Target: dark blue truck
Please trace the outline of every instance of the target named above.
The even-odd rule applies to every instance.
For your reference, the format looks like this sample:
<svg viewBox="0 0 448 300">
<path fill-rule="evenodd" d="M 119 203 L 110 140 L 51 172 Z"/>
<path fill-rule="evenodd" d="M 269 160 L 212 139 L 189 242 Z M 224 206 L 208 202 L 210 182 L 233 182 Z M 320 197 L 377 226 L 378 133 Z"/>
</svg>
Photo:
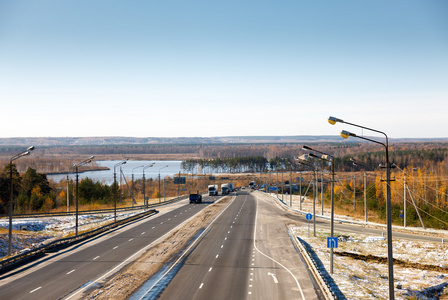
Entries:
<svg viewBox="0 0 448 300">
<path fill-rule="evenodd" d="M 195 203 L 202 203 L 202 195 L 200 194 L 190 194 L 189 198 L 190 200 L 190 204 Z"/>
</svg>

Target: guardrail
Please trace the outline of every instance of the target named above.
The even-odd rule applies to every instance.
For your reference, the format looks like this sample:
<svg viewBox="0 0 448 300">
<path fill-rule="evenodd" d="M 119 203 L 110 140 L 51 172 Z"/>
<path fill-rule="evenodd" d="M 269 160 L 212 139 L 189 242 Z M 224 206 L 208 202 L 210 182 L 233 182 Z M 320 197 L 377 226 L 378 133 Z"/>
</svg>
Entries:
<svg viewBox="0 0 448 300">
<path fill-rule="evenodd" d="M 47 217 L 66 216 L 75 215 L 76 213 L 74 210 L 69 212 L 64 212 L 42 213 L 18 214 L 13 215 L 14 218 L 26 218 Z M 109 209 L 87 210 L 78 212 L 79 215 L 92 214 L 98 214 L 114 212 L 114 208 Z M 164 202 L 151 204 L 147 208 L 151 208 L 166 204 L 172 203 L 189 197 L 187 195 L 183 195 Z M 145 209 L 147 207 L 144 205 L 140 205 L 138 206 L 117 208 L 117 211 L 125 211 Z M 0 216 L 1 217 L 8 217 L 10 216 L 7 214 L 0 215 Z"/>
<path fill-rule="evenodd" d="M 320 288 L 325 299 L 330 300 L 338 299 L 333 290 L 331 286 L 327 281 L 325 277 L 317 263 L 311 254 L 302 242 L 303 241 L 294 236 L 292 228 L 291 229 L 291 225 L 289 229 L 289 234 L 295 245 L 304 259 L 307 265 Z"/>
<path fill-rule="evenodd" d="M 138 219 L 158 213 L 154 208 L 153 210 L 146 211 L 130 217 L 126 218 L 87 232 L 80 234 L 76 236 L 59 239 L 38 247 L 34 249 L 29 250 L 0 261 L 0 274 L 1 274 L 9 270 L 42 256 L 43 255 L 48 252 L 54 251 L 56 249 L 64 248 L 80 242 L 116 227 L 133 221 Z"/>
</svg>

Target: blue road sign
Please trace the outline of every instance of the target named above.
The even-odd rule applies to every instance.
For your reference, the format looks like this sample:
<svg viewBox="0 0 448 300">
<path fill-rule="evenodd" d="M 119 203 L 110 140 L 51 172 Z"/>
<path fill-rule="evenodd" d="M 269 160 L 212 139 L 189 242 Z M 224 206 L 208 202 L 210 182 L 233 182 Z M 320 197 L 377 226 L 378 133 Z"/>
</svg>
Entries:
<svg viewBox="0 0 448 300">
<path fill-rule="evenodd" d="M 336 237 L 327 237 L 327 248 L 338 248 L 338 238 Z"/>
<path fill-rule="evenodd" d="M 272 191 L 276 191 L 277 189 L 277 187 L 269 187 L 268 190 Z"/>
<path fill-rule="evenodd" d="M 307 213 L 309 214 L 306 214 L 306 219 L 308 220 L 312 220 L 313 215 L 311 213 Z"/>
</svg>

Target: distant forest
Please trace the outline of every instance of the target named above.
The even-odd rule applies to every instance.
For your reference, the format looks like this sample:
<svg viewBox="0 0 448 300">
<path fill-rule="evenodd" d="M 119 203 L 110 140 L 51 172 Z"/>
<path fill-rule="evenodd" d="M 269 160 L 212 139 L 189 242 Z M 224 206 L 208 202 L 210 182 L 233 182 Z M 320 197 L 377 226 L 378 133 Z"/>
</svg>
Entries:
<svg viewBox="0 0 448 300">
<path fill-rule="evenodd" d="M 335 157 L 336 172 L 339 177 L 335 191 L 338 207 L 344 209 L 351 207 L 354 196 L 362 197 L 364 185 L 361 179 L 353 180 L 356 175 L 359 179 L 363 171 L 367 171 L 367 204 L 370 210 L 378 212 L 384 219 L 385 212 L 384 169 L 379 167 L 385 164 L 385 154 L 384 147 L 371 143 L 357 142 L 310 141 L 298 143 L 260 143 L 160 144 L 152 144 L 37 146 L 32 154 L 14 162 L 15 194 L 17 201 L 16 212 L 39 211 L 46 211 L 63 206 L 65 202 L 64 183 L 47 182 L 45 173 L 73 171 L 72 167 L 73 161 L 80 161 L 94 155 L 96 160 L 107 160 L 127 158 L 137 160 L 181 160 L 185 171 L 189 173 L 198 173 L 265 172 L 272 171 L 289 172 L 309 170 L 310 169 L 295 162 L 294 157 L 310 153 L 301 148 L 305 145 Z M 393 181 L 392 188 L 393 219 L 396 224 L 400 222 L 400 213 L 403 209 L 403 190 L 406 180 L 416 204 L 419 208 L 423 221 L 429 226 L 440 228 L 448 228 L 448 190 L 448 142 L 430 141 L 432 142 L 394 142 L 389 144 L 390 162 L 396 165 L 392 172 Z M 27 148 L 21 146 L 0 146 L 0 212 L 7 210 L 9 198 L 9 158 Z M 111 203 L 111 187 L 90 181 L 82 181 L 80 192 L 85 190 L 82 195 L 83 203 Z M 413 206 L 407 206 L 409 224 L 418 225 L 419 219 Z M 328 176 L 328 165 L 319 160 L 309 160 L 314 164 Z M 326 181 L 324 202 L 329 202 L 329 185 Z M 157 184 L 148 190 L 157 197 Z M 359 162 L 358 166 L 353 165 L 352 157 Z M 96 168 L 95 164 L 85 168 Z M 298 179 L 292 179 L 296 184 Z"/>
<path fill-rule="evenodd" d="M 198 160 L 226 159 L 242 157 L 264 157 L 267 161 L 277 158 L 290 159 L 308 152 L 301 149 L 305 143 L 285 143 L 265 144 L 261 143 L 247 144 L 227 143 L 229 144 L 176 144 L 112 145 L 62 146 L 45 146 L 37 147 L 30 156 L 22 158 L 16 165 L 19 172 L 24 172 L 30 167 L 42 173 L 67 172 L 71 167 L 73 161 L 87 158 L 92 155 L 96 156 L 96 160 L 104 160 L 121 159 L 126 157 L 132 160 L 178 160 L 185 161 L 193 159 Z M 384 148 L 373 143 L 339 142 L 317 142 L 305 144 L 319 151 L 335 156 L 336 168 L 341 171 L 351 171 L 356 168 L 350 160 L 353 156 L 369 170 L 375 170 L 379 164 L 384 164 Z M 409 166 L 434 168 L 440 162 L 446 160 L 448 146 L 448 142 L 421 142 L 417 143 L 392 143 L 389 147 L 390 160 L 401 168 L 405 168 Z M 22 146 L 0 146 L 0 169 L 9 163 L 9 157 L 24 150 Z"/>
</svg>

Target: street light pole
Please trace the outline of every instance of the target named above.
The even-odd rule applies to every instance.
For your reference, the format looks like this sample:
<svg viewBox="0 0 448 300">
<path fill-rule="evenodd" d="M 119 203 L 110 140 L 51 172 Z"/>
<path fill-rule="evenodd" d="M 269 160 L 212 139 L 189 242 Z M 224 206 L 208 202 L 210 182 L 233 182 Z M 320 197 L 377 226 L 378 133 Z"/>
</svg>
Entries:
<svg viewBox="0 0 448 300">
<path fill-rule="evenodd" d="M 143 191 L 144 205 L 146 206 L 146 210 L 148 207 L 148 201 L 146 199 L 146 184 L 145 173 L 145 169 L 152 167 L 156 163 L 153 163 L 144 167 L 142 173 L 143 171 Z"/>
<path fill-rule="evenodd" d="M 35 146 L 31 146 L 26 149 L 26 150 L 11 157 L 9 166 L 10 170 L 10 199 L 9 220 L 9 226 L 8 247 L 8 256 L 11 256 L 12 248 L 12 225 L 13 205 L 13 173 L 12 162 L 17 159 L 21 157 L 29 155 L 35 148 L 33 147 Z"/>
<path fill-rule="evenodd" d="M 78 202 L 79 198 L 78 199 L 79 189 L 78 190 L 79 182 L 79 166 L 81 166 L 90 163 L 94 158 L 94 156 L 91 156 L 90 158 L 83 161 L 77 164 L 73 164 L 74 168 L 75 166 L 76 178 L 75 176 L 76 184 L 76 208 L 75 227 L 75 234 L 77 237 L 78 233 L 78 222 L 79 206 Z"/>
<path fill-rule="evenodd" d="M 297 158 L 298 159 L 297 161 L 302 164 L 310 167 L 313 168 L 313 176 L 317 176 L 317 169 L 314 165 L 312 165 L 302 162 L 307 160 L 307 156 L 305 155 L 303 155 Z M 313 235 L 316 236 L 316 227 L 315 208 L 315 202 L 316 198 L 315 193 L 315 188 L 313 188 Z M 313 179 L 313 186 L 316 179 L 314 177 Z M 302 149 L 308 150 L 310 149 L 304 148 L 307 146 L 303 146 L 305 147 Z"/>
<path fill-rule="evenodd" d="M 343 123 L 354 126 L 360 128 L 372 131 L 384 135 L 386 143 L 384 143 L 357 135 L 353 133 L 344 130 L 341 132 L 341 136 L 346 139 L 350 136 L 355 137 L 369 141 L 375 143 L 382 145 L 385 149 L 386 161 L 386 193 L 387 215 L 387 233 L 388 255 L 388 270 L 389 278 L 388 276 L 389 286 L 389 299 L 394 300 L 394 287 L 393 264 L 393 256 L 392 233 L 391 204 L 390 174 L 390 165 L 388 147 L 388 137 L 384 132 L 355 124 L 346 122 L 340 119 L 333 117 L 329 117 L 328 122 L 333 125 L 338 122 Z"/>
<path fill-rule="evenodd" d="M 134 193 L 135 189 L 134 184 L 134 175 L 133 173 L 134 169 L 141 168 L 139 167 L 144 167 L 144 165 L 140 165 L 142 166 L 139 166 L 132 168 L 131 172 L 132 174 L 132 178 L 131 176 L 132 180 L 132 208 L 134 205 Z"/>
<path fill-rule="evenodd" d="M 117 217 L 117 210 L 116 212 L 117 206 L 117 189 L 116 172 L 116 167 L 120 165 L 126 164 L 126 160 L 124 160 L 114 165 L 114 220 L 116 223 Z"/>
<path fill-rule="evenodd" d="M 158 192 L 159 196 L 159 203 L 161 203 L 161 193 L 160 178 L 160 170 L 165 168 L 169 166 L 167 164 L 166 166 L 159 168 L 158 173 L 158 184 L 159 188 L 158 190 L 159 194 Z"/>
<path fill-rule="evenodd" d="M 308 154 L 313 157 L 318 158 L 322 160 L 327 161 L 331 163 L 331 173 L 332 177 L 331 182 L 331 214 L 330 231 L 330 235 L 333 239 L 334 235 L 334 181 L 335 183 L 334 176 L 335 175 L 334 168 L 334 156 L 325 153 L 311 148 L 307 146 L 303 146 L 303 148 L 302 149 L 316 152 L 322 154 L 320 157 L 312 153 Z M 330 248 L 330 273 L 333 274 L 334 251 L 333 249 L 334 248 Z"/>
<path fill-rule="evenodd" d="M 367 192 L 366 188 L 367 184 L 367 175 L 365 169 L 364 171 L 364 176 L 363 174 L 364 180 L 364 207 L 365 221 L 366 225 L 368 223 L 367 212 Z M 350 158 L 350 160 L 354 163 L 352 164 L 356 166 L 361 165 L 365 166 L 365 164 L 360 163 L 356 160 L 354 158 Z"/>
</svg>

